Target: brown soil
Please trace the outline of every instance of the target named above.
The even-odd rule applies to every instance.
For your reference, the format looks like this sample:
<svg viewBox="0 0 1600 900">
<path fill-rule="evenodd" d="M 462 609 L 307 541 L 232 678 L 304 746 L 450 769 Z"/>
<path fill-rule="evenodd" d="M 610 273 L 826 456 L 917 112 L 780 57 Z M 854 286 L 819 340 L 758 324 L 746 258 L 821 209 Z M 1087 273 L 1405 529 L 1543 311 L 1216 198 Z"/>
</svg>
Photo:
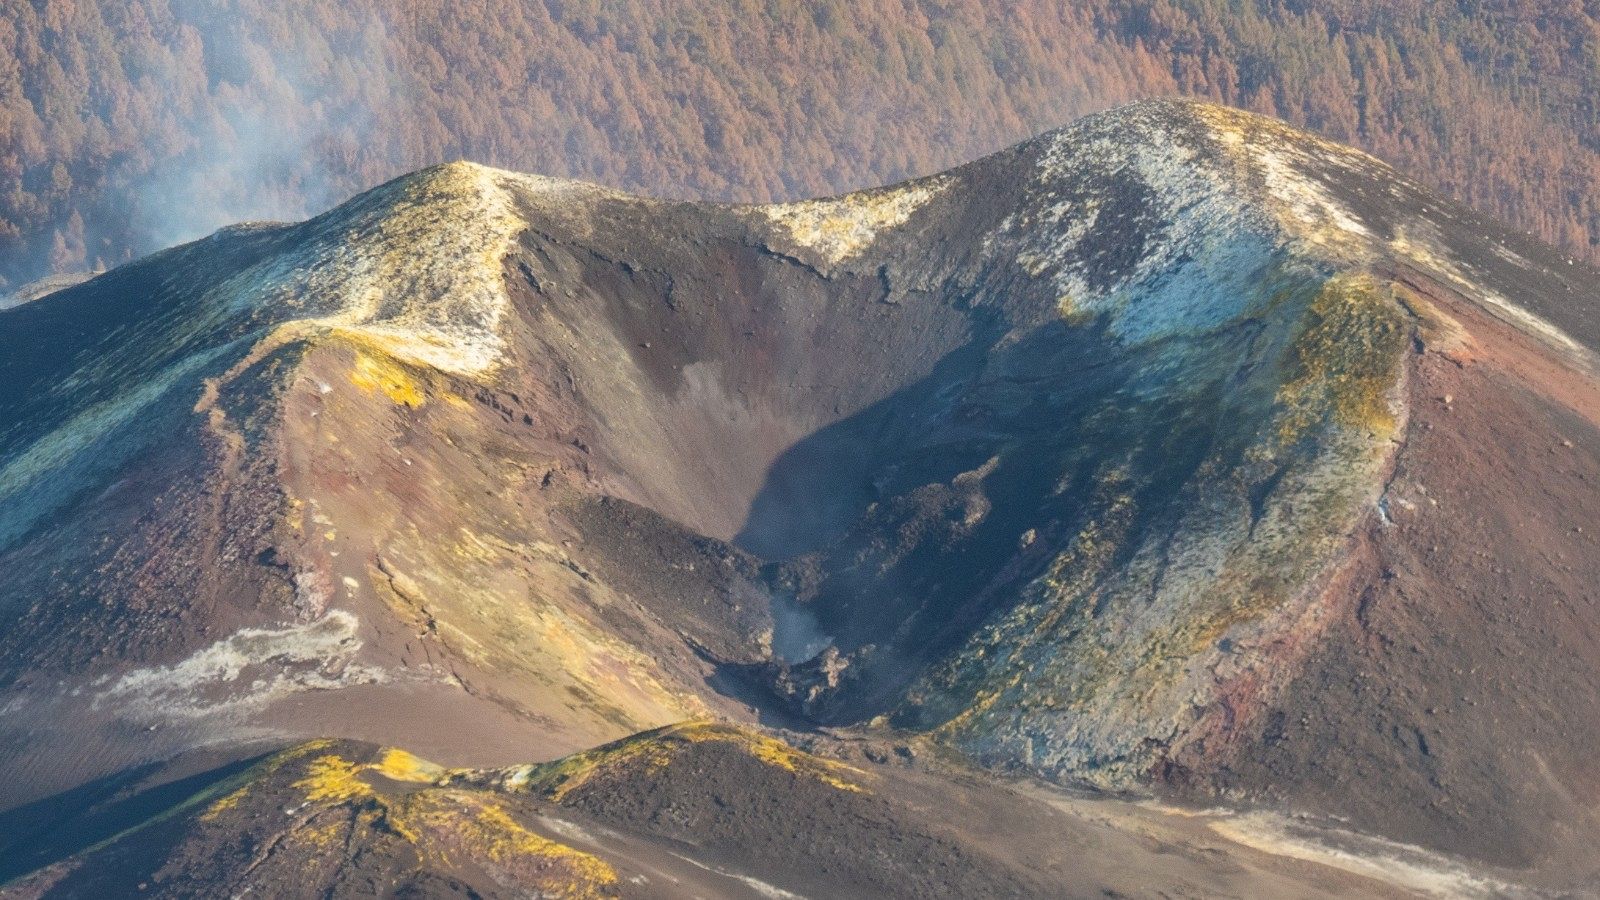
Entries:
<svg viewBox="0 0 1600 900">
<path fill-rule="evenodd" d="M 1408 395 L 1410 422 L 1386 496 L 1387 522 L 1375 514 L 1355 554 L 1340 616 L 1278 699 L 1235 739 L 1233 754 L 1213 764 L 1213 783 L 1341 816 L 1380 833 L 1519 869 L 1532 869 L 1562 885 L 1597 877 L 1588 849 L 1600 823 L 1600 777 L 1591 752 L 1600 740 L 1600 605 L 1596 518 L 1600 502 L 1600 388 L 1587 376 L 1540 363 L 1546 356 L 1526 338 L 1434 286 L 1430 300 L 1465 326 L 1469 342 L 1422 340 L 1412 360 Z"/>
</svg>

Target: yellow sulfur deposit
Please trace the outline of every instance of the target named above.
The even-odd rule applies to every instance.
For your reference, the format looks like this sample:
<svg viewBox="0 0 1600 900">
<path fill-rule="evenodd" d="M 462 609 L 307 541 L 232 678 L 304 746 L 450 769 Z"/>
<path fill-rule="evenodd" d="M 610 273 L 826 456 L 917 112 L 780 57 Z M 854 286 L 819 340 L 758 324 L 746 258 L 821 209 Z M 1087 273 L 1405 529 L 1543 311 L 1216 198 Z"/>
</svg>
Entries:
<svg viewBox="0 0 1600 900">
<path fill-rule="evenodd" d="M 486 790 L 468 790 L 439 786 L 449 774 L 443 768 L 399 748 L 382 749 L 372 762 L 358 762 L 330 749 L 330 741 L 314 741 L 278 754 L 245 774 L 245 783 L 215 802 L 203 814 L 202 821 L 213 822 L 237 808 L 264 779 L 290 763 L 312 756 L 292 784 L 301 794 L 303 802 L 289 807 L 296 819 L 284 839 L 296 846 L 329 851 L 356 835 L 377 845 L 392 841 L 426 865 L 452 866 L 491 863 L 539 896 L 569 898 L 608 897 L 619 876 L 604 860 L 540 835 L 518 821 L 498 797 Z M 387 790 L 370 776 L 414 786 L 410 789 Z"/>
<path fill-rule="evenodd" d="M 380 391 L 396 404 L 420 408 L 426 401 L 422 388 L 403 368 L 391 359 L 385 359 L 359 352 L 350 377 L 351 382 L 361 389 L 371 392 Z"/>
<path fill-rule="evenodd" d="M 860 781 L 867 774 L 846 764 L 801 752 L 771 737 L 736 727 L 705 721 L 691 721 L 648 732 L 547 764 L 514 770 L 507 781 L 509 786 L 541 792 L 558 802 L 597 775 L 629 764 L 658 769 L 671 765 L 690 745 L 709 742 L 719 742 L 731 745 L 764 764 L 800 776 L 813 778 L 836 789 L 853 793 L 869 793 Z"/>
<path fill-rule="evenodd" d="M 1397 304 L 1369 276 L 1339 276 L 1325 284 L 1310 306 L 1305 325 L 1291 349 L 1291 378 L 1282 385 L 1277 398 L 1284 410 L 1279 422 L 1279 438 L 1284 445 L 1294 441 L 1316 422 L 1328 415 L 1341 426 L 1386 438 L 1396 423 L 1386 395 L 1393 384 L 1399 356 L 1407 338 L 1404 318 Z"/>
</svg>

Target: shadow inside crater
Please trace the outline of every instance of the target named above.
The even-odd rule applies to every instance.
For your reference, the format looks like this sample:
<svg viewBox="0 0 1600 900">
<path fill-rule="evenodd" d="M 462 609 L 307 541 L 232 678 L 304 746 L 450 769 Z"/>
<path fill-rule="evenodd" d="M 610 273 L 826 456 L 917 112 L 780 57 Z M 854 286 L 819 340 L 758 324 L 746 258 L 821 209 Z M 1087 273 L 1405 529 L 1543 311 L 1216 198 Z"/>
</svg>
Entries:
<svg viewBox="0 0 1600 900">
<path fill-rule="evenodd" d="M 991 322 L 974 329 L 974 340 L 940 360 L 927 377 L 795 443 L 774 461 L 734 543 L 769 562 L 771 602 L 792 607 L 789 615 L 774 615 L 776 659 L 766 674 L 782 700 L 819 724 L 851 724 L 903 709 L 905 690 L 932 666 L 966 644 L 980 628 L 1024 600 L 1024 592 L 1113 504 L 1129 518 L 1103 569 L 1125 566 L 1140 548 L 1172 541 L 1179 519 L 1218 473 L 1240 470 L 1273 405 L 1276 374 L 1294 317 L 1276 324 L 1250 319 L 1208 332 L 1132 347 L 1108 334 L 1103 323 L 1043 322 L 1018 334 Z M 810 660 L 781 659 L 786 648 L 827 646 Z M 904 724 L 934 726 L 913 712 Z M 746 681 L 753 673 L 742 670 L 727 677 Z"/>
</svg>

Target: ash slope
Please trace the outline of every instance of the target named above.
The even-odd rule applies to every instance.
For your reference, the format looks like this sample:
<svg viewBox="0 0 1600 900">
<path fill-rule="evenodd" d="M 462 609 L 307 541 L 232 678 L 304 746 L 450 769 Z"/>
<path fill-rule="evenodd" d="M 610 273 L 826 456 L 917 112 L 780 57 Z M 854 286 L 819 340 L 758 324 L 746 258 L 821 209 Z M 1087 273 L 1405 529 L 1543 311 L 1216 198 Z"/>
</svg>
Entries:
<svg viewBox="0 0 1600 900">
<path fill-rule="evenodd" d="M 43 842 L 6 859 L 6 870 L 34 867 L 0 894 L 19 897 L 129 896 L 358 895 L 509 897 L 857 897 L 1138 895 L 1173 889 L 1195 895 L 1274 896 L 1345 892 L 1371 896 L 1415 896 L 1368 874 L 1317 869 L 1227 842 L 1216 828 L 1104 801 L 1042 799 L 949 767 L 937 775 L 884 761 L 897 755 L 851 744 L 853 763 L 795 749 L 771 737 L 728 726 L 691 722 L 659 729 L 549 763 L 492 769 L 448 769 L 399 750 L 346 741 L 309 741 L 264 757 L 251 765 L 193 775 L 181 803 L 116 832 L 118 805 L 110 804 L 83 830 L 112 835 L 84 851 L 57 859 L 62 847 Z M 1445 872 L 1441 882 L 1470 889 L 1486 884 L 1463 872 Z M 1223 853 L 1226 866 L 1196 866 L 1192 861 Z M 965 810 L 959 823 L 940 813 L 953 807 Z M 144 795 L 134 791 L 121 805 L 137 804 Z"/>
<path fill-rule="evenodd" d="M 1371 158 L 1254 116 L 1190 103 L 1146 103 L 1098 116 L 945 175 L 840 198 L 761 208 L 666 203 L 462 164 L 422 171 L 300 225 L 236 227 L 0 315 L 0 585 L 9 626 L 0 637 L 6 806 L 197 747 L 331 735 L 407 747 L 453 765 L 508 766 L 703 714 L 920 731 L 988 766 L 1105 788 L 1269 801 L 1349 820 L 1358 828 L 1568 884 L 1582 878 L 1600 779 L 1586 751 L 1600 736 L 1592 514 L 1600 470 L 1596 273 L 1429 196 Z"/>
</svg>

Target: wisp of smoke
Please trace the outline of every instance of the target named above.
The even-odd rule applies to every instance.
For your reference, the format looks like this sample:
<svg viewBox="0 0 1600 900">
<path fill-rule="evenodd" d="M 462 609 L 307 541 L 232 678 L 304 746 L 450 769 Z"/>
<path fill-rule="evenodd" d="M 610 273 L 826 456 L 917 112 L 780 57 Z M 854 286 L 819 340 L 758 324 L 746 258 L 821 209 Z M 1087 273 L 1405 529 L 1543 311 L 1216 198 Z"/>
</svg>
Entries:
<svg viewBox="0 0 1600 900">
<path fill-rule="evenodd" d="M 138 242 L 146 252 L 199 238 L 229 224 L 253 220 L 295 220 L 322 211 L 365 185 L 348 183 L 349 165 L 328 166 L 330 156 L 392 155 L 376 137 L 379 105 L 401 95 L 389 63 L 389 41 L 382 23 L 374 19 L 358 32 L 339 36 L 338 46 L 289 56 L 269 51 L 249 33 L 249 24 L 220 15 L 203 0 L 178 5 L 173 13 L 200 32 L 213 102 L 183 123 L 184 151 L 169 156 L 132 181 L 135 203 L 131 220 Z M 324 98 L 350 94 L 330 90 L 331 80 L 362 84 L 354 99 L 335 103 Z M 390 158 L 390 168 L 398 169 L 404 161 Z"/>
<path fill-rule="evenodd" d="M 805 662 L 815 657 L 830 645 L 834 639 L 822 632 L 813 613 L 799 605 L 789 596 L 778 594 L 772 598 L 773 635 L 772 644 L 774 656 L 791 665 Z"/>
</svg>

